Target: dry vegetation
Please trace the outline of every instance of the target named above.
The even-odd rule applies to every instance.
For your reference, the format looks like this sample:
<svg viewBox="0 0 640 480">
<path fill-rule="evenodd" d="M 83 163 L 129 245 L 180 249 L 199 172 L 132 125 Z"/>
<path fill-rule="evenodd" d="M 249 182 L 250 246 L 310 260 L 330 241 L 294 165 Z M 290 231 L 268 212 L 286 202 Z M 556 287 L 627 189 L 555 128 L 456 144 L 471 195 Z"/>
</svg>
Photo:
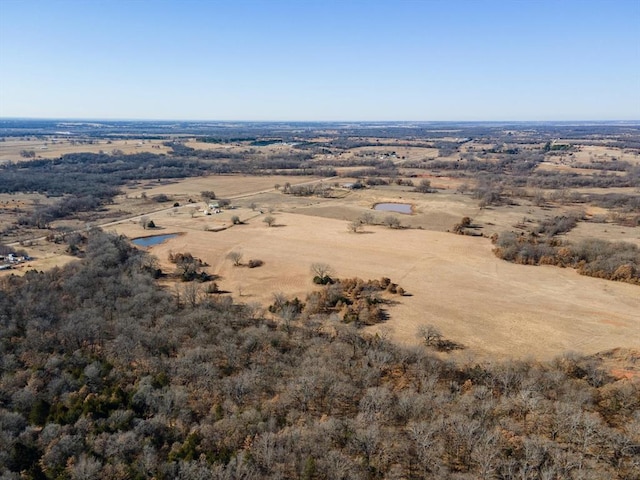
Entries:
<svg viewBox="0 0 640 480">
<path fill-rule="evenodd" d="M 0 144 L 0 160 L 10 160 L 0 173 L 0 255 L 23 250 L 33 258 L 0 272 L 1 367 L 0 384 L 0 474 L 10 478 L 16 472 L 35 478 L 638 478 L 638 339 L 640 335 L 640 164 L 638 132 L 605 127 L 593 130 L 466 127 L 446 132 L 411 126 L 404 130 L 332 129 L 279 135 L 263 130 L 157 138 L 74 138 L 6 138 Z M 131 248 L 126 239 L 173 233 L 181 234 L 147 249 L 153 258 Z M 409 204 L 411 214 L 374 210 L 377 203 Z M 103 235 L 94 226 L 123 236 Z"/>
<path fill-rule="evenodd" d="M 421 349 L 404 349 L 380 335 L 363 335 L 348 321 L 307 316 L 296 301 L 279 304 L 280 321 L 269 320 L 258 310 L 214 293 L 199 296 L 188 284 L 171 294 L 154 284 L 154 261 L 131 247 L 125 238 L 92 231 L 86 237 L 83 262 L 60 269 L 5 279 L 0 286 L 0 346 L 2 350 L 0 385 L 0 474 L 6 478 L 84 478 L 109 479 L 146 478 L 306 478 L 329 479 L 426 478 L 540 478 L 633 479 L 640 475 L 638 456 L 639 383 L 613 377 L 600 367 L 622 351 L 589 358 L 566 354 L 550 362 L 520 361 L 457 364 L 440 360 Z M 372 282 L 347 281 L 341 294 L 358 296 L 370 286 L 379 289 L 390 282 L 384 280 Z"/>
</svg>

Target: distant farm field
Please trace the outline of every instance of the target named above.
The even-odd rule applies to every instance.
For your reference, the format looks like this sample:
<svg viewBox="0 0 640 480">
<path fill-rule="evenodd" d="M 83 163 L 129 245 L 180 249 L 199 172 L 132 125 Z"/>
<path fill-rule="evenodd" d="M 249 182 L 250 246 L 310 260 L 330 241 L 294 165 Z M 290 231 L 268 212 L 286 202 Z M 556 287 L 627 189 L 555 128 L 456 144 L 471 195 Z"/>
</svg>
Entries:
<svg viewBox="0 0 640 480">
<path fill-rule="evenodd" d="M 45 140 L 36 139 L 8 138 L 0 143 L 0 164 L 10 161 L 25 161 L 30 160 L 21 155 L 21 151 L 32 151 L 35 158 L 53 159 L 65 154 L 85 152 L 98 153 L 102 152 L 110 153 L 114 150 L 118 150 L 126 154 L 131 154 L 143 152 L 166 153 L 170 150 L 164 146 L 162 140 L 141 140 L 137 139 L 125 140 L 92 140 L 90 144 L 86 140 L 80 141 L 65 138 L 53 141 L 49 139 Z"/>
</svg>

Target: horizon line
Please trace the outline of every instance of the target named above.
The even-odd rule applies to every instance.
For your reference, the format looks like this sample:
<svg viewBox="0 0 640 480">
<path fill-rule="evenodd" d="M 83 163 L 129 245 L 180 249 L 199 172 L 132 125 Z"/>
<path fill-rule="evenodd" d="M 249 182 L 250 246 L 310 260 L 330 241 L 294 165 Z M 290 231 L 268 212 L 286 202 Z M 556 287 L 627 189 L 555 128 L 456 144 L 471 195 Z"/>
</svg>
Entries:
<svg viewBox="0 0 640 480">
<path fill-rule="evenodd" d="M 139 122 L 186 122 L 190 123 L 201 122 L 230 123 L 348 123 L 369 123 L 373 124 L 386 123 L 495 123 L 610 123 L 636 123 L 640 124 L 640 119 L 590 119 L 586 120 L 570 119 L 558 120 L 539 120 L 535 119 L 519 120 L 511 120 L 507 119 L 497 120 L 404 120 L 311 120 L 298 120 L 294 119 L 284 120 L 275 120 L 229 119 L 225 120 L 221 119 L 188 119 L 164 118 L 160 119 L 146 118 L 111 118 L 89 117 L 30 117 L 8 116 L 0 116 L 0 121 L 12 120 L 33 121 L 49 121 L 118 122 L 134 121 Z"/>
</svg>

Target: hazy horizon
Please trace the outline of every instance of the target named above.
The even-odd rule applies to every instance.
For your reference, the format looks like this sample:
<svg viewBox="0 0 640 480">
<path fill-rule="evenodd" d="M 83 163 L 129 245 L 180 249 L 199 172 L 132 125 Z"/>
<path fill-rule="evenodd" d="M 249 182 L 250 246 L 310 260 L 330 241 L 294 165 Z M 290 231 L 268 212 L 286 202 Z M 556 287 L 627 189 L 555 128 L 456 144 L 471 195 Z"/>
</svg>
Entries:
<svg viewBox="0 0 640 480">
<path fill-rule="evenodd" d="M 299 122 L 638 122 L 640 113 L 640 1 L 552 1 L 518 2 L 364 1 L 308 3 L 290 1 L 184 2 L 119 1 L 82 3 L 64 0 L 26 2 L 9 0 L 0 3 L 0 118 L 126 121 Z"/>
<path fill-rule="evenodd" d="M 294 123 L 351 124 L 357 123 L 370 124 L 498 124 L 628 124 L 640 124 L 640 118 L 636 119 L 592 119 L 578 120 L 574 119 L 560 120 L 539 120 L 535 119 L 515 120 L 504 119 L 488 120 L 388 120 L 381 119 L 363 120 L 330 120 L 283 119 L 277 120 L 229 119 L 229 120 L 210 118 L 197 119 L 159 118 L 111 118 L 89 117 L 32 117 L 0 116 L 0 121 L 42 121 L 79 122 L 83 123 L 90 122 L 158 122 L 167 123 L 171 122 L 192 123 L 281 123 L 285 124 Z"/>
</svg>

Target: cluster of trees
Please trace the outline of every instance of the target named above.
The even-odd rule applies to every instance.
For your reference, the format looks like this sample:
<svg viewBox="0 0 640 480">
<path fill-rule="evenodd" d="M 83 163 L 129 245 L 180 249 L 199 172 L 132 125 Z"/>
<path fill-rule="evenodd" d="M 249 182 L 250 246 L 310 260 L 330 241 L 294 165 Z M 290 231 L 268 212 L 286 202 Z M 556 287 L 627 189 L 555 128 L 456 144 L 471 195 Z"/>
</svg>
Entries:
<svg viewBox="0 0 640 480">
<path fill-rule="evenodd" d="M 332 189 L 329 185 L 321 183 L 310 184 L 304 185 L 291 185 L 288 183 L 286 183 L 281 191 L 286 194 L 290 194 L 296 196 L 300 196 L 304 197 L 309 196 L 318 196 L 323 198 L 327 198 L 331 196 Z"/>
<path fill-rule="evenodd" d="M 182 158 L 193 159 L 206 164 L 210 172 L 220 174 L 238 173 L 260 175 L 278 174 L 283 175 L 310 175 L 331 177 L 336 175 L 336 170 L 327 166 L 313 164 L 310 160 L 314 157 L 311 152 L 300 152 L 284 151 L 276 155 L 265 154 L 252 148 L 242 152 L 211 150 L 198 150 L 187 146 L 179 142 L 166 142 L 165 145 L 172 147 L 172 155 Z"/>
<path fill-rule="evenodd" d="M 614 242 L 597 239 L 586 239 L 576 243 L 559 238 L 557 236 L 571 231 L 584 216 L 582 212 L 546 218 L 525 232 L 505 232 L 493 236 L 494 252 L 499 258 L 520 264 L 535 265 L 553 265 L 576 268 L 580 274 L 636 284 L 640 284 L 640 250 L 636 245 L 625 242 Z M 455 227 L 461 229 L 458 233 L 465 232 L 460 224 Z"/>
<path fill-rule="evenodd" d="M 39 192 L 54 196 L 68 194 L 83 196 L 91 196 L 101 199 L 110 199 L 118 193 L 117 187 L 131 181 L 170 178 L 181 178 L 204 175 L 209 171 L 209 167 L 201 162 L 190 161 L 149 153 L 141 153 L 126 155 L 113 155 L 89 153 L 72 153 L 53 160 L 35 160 L 28 162 L 0 164 L 0 193 L 25 192 Z"/>
<path fill-rule="evenodd" d="M 253 307 L 236 304 L 227 296 L 206 297 L 193 303 L 176 302 L 174 295 L 158 287 L 146 267 L 149 259 L 121 237 L 94 232 L 89 235 L 86 258 L 62 268 L 3 279 L 0 287 L 0 474 L 4 478 L 186 479 L 285 478 L 328 479 L 435 478 L 478 479 L 503 478 L 631 479 L 639 476 L 640 389 L 637 383 L 611 378 L 593 359 L 567 355 L 549 363 L 510 361 L 488 365 L 455 363 L 438 360 L 421 348 L 405 349 L 379 336 L 363 335 L 350 324 L 314 316 L 297 318 L 286 324 L 266 319 Z"/>
<path fill-rule="evenodd" d="M 553 189 L 591 187 L 609 188 L 614 187 L 640 187 L 640 168 L 627 162 L 596 162 L 588 167 L 600 170 L 592 175 L 583 175 L 576 172 L 566 171 L 543 170 L 535 168 L 545 159 L 545 152 L 529 149 L 525 150 L 504 151 L 500 153 L 493 153 L 490 158 L 483 158 L 487 153 L 479 154 L 468 152 L 461 155 L 461 159 L 449 160 L 440 158 L 417 161 L 404 162 L 403 167 L 439 171 L 447 171 L 454 175 L 471 177 L 482 173 L 486 179 L 490 176 L 504 187 L 523 187 Z"/>
<path fill-rule="evenodd" d="M 90 195 L 84 195 L 80 196 L 68 196 L 50 205 L 37 205 L 34 210 L 18 218 L 18 224 L 23 225 L 27 225 L 42 229 L 49 228 L 50 222 L 62 218 L 67 218 L 82 212 L 92 212 L 99 208 L 103 203 L 103 199 Z"/>
<path fill-rule="evenodd" d="M 574 228 L 577 226 L 578 221 L 584 218 L 583 213 L 576 213 L 552 217 L 541 220 L 533 230 L 534 234 L 550 237 L 570 232 Z"/>
<path fill-rule="evenodd" d="M 196 280 L 200 282 L 210 281 L 213 277 L 201 268 L 208 266 L 205 262 L 189 253 L 177 253 L 169 252 L 169 261 L 177 266 L 175 273 L 183 282 L 188 282 Z"/>
<path fill-rule="evenodd" d="M 553 265 L 576 268 L 580 274 L 601 278 L 626 282 L 640 285 L 640 250 L 636 245 L 626 242 L 614 242 L 596 239 L 588 239 L 575 243 L 561 241 L 556 238 L 529 234 L 519 234 L 512 232 L 505 232 L 492 238 L 496 246 L 493 251 L 499 258 L 516 263 L 532 265 Z"/>
<path fill-rule="evenodd" d="M 307 322 L 314 317 L 331 315 L 335 318 L 345 323 L 352 323 L 357 326 L 373 325 L 383 321 L 388 317 L 382 307 L 392 302 L 384 293 L 395 295 L 405 295 L 404 289 L 385 277 L 379 280 L 373 280 L 365 281 L 359 278 L 343 279 L 333 279 L 331 267 L 323 263 L 315 263 L 311 266 L 311 270 L 314 275 L 313 282 L 318 285 L 323 285 L 322 289 L 309 294 L 304 303 L 298 298 L 288 299 L 281 294 L 274 295 L 274 303 L 269 306 L 268 310 L 279 315 L 288 321 L 298 320 Z"/>
<path fill-rule="evenodd" d="M 6 256 L 10 254 L 12 254 L 16 256 L 26 256 L 28 255 L 26 251 L 21 249 L 16 249 L 8 245 L 6 245 L 2 243 L 0 243 L 0 255 L 2 256 Z"/>
<path fill-rule="evenodd" d="M 243 260 L 243 253 L 239 251 L 232 251 L 227 254 L 227 258 L 233 262 L 233 265 L 238 267 L 245 265 L 249 268 L 255 268 L 260 267 L 264 265 L 263 261 L 259 259 L 249 259 L 244 265 Z"/>
<path fill-rule="evenodd" d="M 473 226 L 471 217 L 466 216 L 461 219 L 460 223 L 455 224 L 452 230 L 453 233 L 461 235 L 469 235 L 469 229 Z"/>
<path fill-rule="evenodd" d="M 527 185 L 531 187 L 551 189 L 570 188 L 579 188 L 594 187 L 601 188 L 624 187 L 640 187 L 640 168 L 636 167 L 628 170 L 624 175 L 617 175 L 611 172 L 607 173 L 602 172 L 597 174 L 589 175 L 583 175 L 573 172 L 564 172 L 545 170 L 536 170 L 534 174 L 528 177 L 522 177 L 514 180 L 512 183 L 521 186 Z"/>
</svg>

